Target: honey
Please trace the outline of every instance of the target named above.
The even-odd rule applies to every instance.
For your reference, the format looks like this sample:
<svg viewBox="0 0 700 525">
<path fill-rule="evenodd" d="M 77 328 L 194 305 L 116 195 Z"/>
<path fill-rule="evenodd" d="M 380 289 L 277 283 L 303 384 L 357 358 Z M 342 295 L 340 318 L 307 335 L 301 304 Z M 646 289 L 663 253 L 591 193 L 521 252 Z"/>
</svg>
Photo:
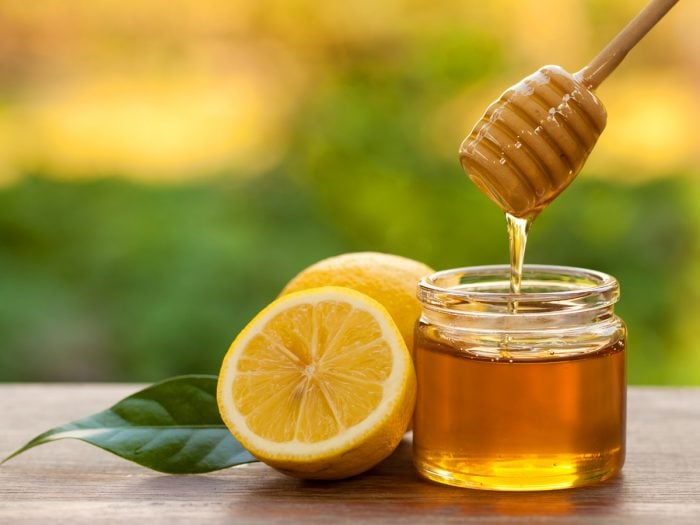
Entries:
<svg viewBox="0 0 700 525">
<path fill-rule="evenodd" d="M 501 490 L 539 490 L 569 488 L 611 478 L 623 466 L 625 450 L 625 360 L 626 330 L 623 322 L 614 314 L 613 307 L 619 296 L 617 281 L 607 275 L 589 270 L 550 266 L 524 266 L 521 294 L 510 293 L 510 267 L 503 265 L 442 271 L 421 281 L 418 292 L 424 309 L 416 328 L 414 351 L 418 388 L 414 426 L 414 461 L 420 474 L 437 482 L 473 488 Z"/>
<path fill-rule="evenodd" d="M 509 243 L 510 265 L 510 292 L 517 295 L 521 290 L 522 274 L 527 238 L 532 221 L 530 218 L 521 218 L 505 213 Z M 513 303 L 513 310 L 517 309 L 517 305 Z"/>
</svg>

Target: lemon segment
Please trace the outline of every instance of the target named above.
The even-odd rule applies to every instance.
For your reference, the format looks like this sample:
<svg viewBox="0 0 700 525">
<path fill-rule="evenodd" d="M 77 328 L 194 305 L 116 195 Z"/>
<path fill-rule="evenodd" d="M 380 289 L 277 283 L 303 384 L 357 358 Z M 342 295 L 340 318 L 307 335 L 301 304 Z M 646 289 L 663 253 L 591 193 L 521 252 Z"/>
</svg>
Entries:
<svg viewBox="0 0 700 525">
<path fill-rule="evenodd" d="M 219 378 L 218 401 L 222 418 L 236 437 L 253 455 L 272 466 L 297 477 L 324 479 L 348 477 L 368 469 L 389 455 L 399 443 L 412 414 L 415 397 L 415 377 L 410 356 L 402 337 L 391 316 L 381 304 L 362 293 L 343 287 L 324 287 L 288 294 L 278 299 L 256 316 L 234 341 L 224 359 Z"/>
</svg>

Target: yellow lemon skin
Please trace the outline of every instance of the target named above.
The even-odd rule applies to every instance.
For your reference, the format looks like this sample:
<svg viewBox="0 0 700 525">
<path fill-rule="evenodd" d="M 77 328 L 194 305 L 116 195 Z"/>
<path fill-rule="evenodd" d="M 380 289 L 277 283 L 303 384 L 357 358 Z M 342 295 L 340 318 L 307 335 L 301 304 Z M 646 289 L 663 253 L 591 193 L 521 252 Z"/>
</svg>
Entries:
<svg viewBox="0 0 700 525">
<path fill-rule="evenodd" d="M 217 400 L 222 419 L 239 442 L 257 458 L 287 475 L 305 479 L 342 479 L 362 473 L 390 455 L 400 442 L 413 413 L 416 391 L 416 381 L 411 356 L 389 312 L 377 301 L 352 289 L 340 287 L 321 287 L 288 294 L 280 297 L 258 314 L 235 339 L 223 360 L 217 390 Z"/>
<path fill-rule="evenodd" d="M 307 289 L 325 286 L 338 286 L 351 288 L 369 296 L 383 305 L 388 311 L 399 329 L 409 351 L 413 350 L 414 325 L 420 314 L 421 308 L 416 296 L 418 280 L 435 272 L 432 268 L 420 262 L 400 256 L 376 252 L 354 252 L 328 258 L 311 265 L 292 279 L 282 290 L 281 295 Z"/>
</svg>

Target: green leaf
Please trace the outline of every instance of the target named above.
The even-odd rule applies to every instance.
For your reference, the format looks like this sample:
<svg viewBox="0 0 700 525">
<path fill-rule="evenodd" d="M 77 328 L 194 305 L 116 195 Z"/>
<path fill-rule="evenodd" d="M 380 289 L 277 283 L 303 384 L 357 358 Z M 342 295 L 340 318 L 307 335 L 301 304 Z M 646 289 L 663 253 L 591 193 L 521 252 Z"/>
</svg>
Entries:
<svg viewBox="0 0 700 525">
<path fill-rule="evenodd" d="M 171 378 L 155 384 L 127 397 L 108 409 L 93 415 L 50 430 L 39 435 L 1 462 L 0 465 L 15 456 L 38 445 L 61 439 L 73 438 L 92 444 L 126 459 L 160 472 L 181 474 L 209 472 L 245 463 L 257 461 L 230 433 L 221 420 L 216 401 L 216 376 L 189 375 Z"/>
</svg>

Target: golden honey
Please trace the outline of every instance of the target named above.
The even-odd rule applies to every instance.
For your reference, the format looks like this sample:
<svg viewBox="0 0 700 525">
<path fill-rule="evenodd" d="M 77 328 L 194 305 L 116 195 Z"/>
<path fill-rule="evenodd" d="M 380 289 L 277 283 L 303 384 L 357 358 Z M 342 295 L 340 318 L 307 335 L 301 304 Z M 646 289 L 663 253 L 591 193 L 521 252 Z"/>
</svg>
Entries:
<svg viewBox="0 0 700 525">
<path fill-rule="evenodd" d="M 414 462 L 420 474 L 434 481 L 472 488 L 502 490 L 542 490 L 575 487 L 606 479 L 616 474 L 624 463 L 626 390 L 625 367 L 626 328 L 612 310 L 619 296 L 617 281 L 602 273 L 573 268 L 525 265 L 521 294 L 510 293 L 510 269 L 507 265 L 442 271 L 423 280 L 418 288 L 424 311 L 417 325 L 414 352 L 418 388 L 414 427 Z"/>
</svg>

